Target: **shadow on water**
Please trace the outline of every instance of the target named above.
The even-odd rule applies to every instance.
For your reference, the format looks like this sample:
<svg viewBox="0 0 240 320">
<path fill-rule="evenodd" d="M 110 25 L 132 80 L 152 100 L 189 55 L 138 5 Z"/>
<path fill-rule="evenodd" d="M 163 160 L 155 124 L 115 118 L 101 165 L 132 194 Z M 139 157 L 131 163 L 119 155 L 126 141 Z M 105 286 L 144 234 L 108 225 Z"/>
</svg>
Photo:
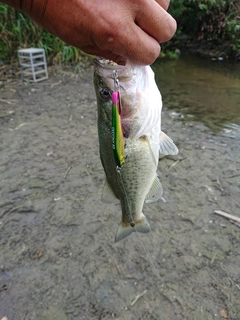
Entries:
<svg viewBox="0 0 240 320">
<path fill-rule="evenodd" d="M 163 102 L 164 106 L 175 111 L 186 121 L 200 121 L 212 131 L 216 133 L 223 130 L 228 131 L 232 131 L 239 136 L 240 134 L 240 64 L 233 64 L 222 61 L 212 61 L 187 55 L 177 60 L 166 61 L 158 60 L 153 66 L 156 76 L 156 81 L 159 87 L 163 97 Z"/>
</svg>

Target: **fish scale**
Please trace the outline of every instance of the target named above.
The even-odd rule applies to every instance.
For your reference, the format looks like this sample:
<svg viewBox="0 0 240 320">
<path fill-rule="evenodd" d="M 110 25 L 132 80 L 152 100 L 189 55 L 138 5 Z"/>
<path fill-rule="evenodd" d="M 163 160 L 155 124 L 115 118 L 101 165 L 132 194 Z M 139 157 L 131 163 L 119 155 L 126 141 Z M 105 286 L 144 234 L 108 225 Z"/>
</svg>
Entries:
<svg viewBox="0 0 240 320">
<path fill-rule="evenodd" d="M 103 191 L 102 200 L 107 203 L 116 203 L 120 201 L 122 212 L 122 218 L 115 237 L 115 243 L 125 238 L 133 232 L 146 233 L 150 231 L 150 226 L 145 216 L 142 211 L 144 202 L 150 203 L 156 201 L 162 197 L 162 187 L 159 178 L 156 173 L 158 164 L 159 150 L 164 154 L 176 155 L 179 151 L 170 138 L 161 131 L 161 112 L 162 104 L 161 95 L 156 85 L 152 69 L 148 66 L 136 66 L 129 63 L 125 66 L 120 66 L 103 60 L 95 62 L 94 82 L 97 100 L 98 110 L 98 129 L 100 154 L 101 161 L 106 175 L 106 180 Z M 124 132 L 128 132 L 124 137 L 124 164 L 119 168 L 116 163 L 116 154 L 114 154 L 112 147 L 112 104 L 111 95 L 115 88 L 114 83 L 116 80 L 116 73 L 119 74 L 119 87 L 121 98 L 121 118 L 123 133 L 119 129 L 119 134 L 124 134 Z"/>
<path fill-rule="evenodd" d="M 124 181 L 124 185 L 126 196 L 123 193 L 120 200 L 122 204 L 122 211 L 126 222 L 130 222 L 132 220 L 138 220 L 138 218 L 141 213 L 145 198 L 149 190 L 148 185 L 152 183 L 156 175 L 156 167 L 153 161 L 149 148 L 148 142 L 143 139 L 134 140 L 130 139 L 125 139 L 126 143 L 125 152 L 125 163 L 121 171 L 122 180 Z"/>
</svg>

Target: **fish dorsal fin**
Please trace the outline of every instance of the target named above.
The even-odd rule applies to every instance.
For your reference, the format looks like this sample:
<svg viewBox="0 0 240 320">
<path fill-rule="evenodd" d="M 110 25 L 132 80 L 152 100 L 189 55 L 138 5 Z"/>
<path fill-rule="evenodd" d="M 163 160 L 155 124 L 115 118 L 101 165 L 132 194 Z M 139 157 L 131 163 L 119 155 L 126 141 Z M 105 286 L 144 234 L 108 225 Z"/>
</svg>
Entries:
<svg viewBox="0 0 240 320">
<path fill-rule="evenodd" d="M 119 202 L 119 199 L 117 199 L 112 190 L 106 178 L 103 188 L 102 195 L 101 199 L 103 203 L 110 204 L 115 204 Z"/>
<path fill-rule="evenodd" d="M 145 199 L 146 203 L 152 203 L 160 199 L 162 195 L 163 191 L 163 189 L 159 179 L 157 175 L 156 176 L 150 189 Z"/>
<path fill-rule="evenodd" d="M 167 136 L 164 132 L 161 132 L 160 134 L 159 151 L 161 154 L 166 155 L 177 155 L 178 153 L 178 149 L 171 138 Z"/>
</svg>

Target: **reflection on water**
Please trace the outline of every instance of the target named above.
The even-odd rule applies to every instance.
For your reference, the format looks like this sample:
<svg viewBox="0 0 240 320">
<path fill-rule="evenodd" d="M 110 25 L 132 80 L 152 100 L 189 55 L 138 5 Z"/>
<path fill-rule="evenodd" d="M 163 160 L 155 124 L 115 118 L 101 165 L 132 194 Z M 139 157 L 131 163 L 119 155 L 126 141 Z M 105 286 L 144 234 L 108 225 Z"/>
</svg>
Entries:
<svg viewBox="0 0 240 320">
<path fill-rule="evenodd" d="M 212 61 L 190 56 L 182 56 L 179 60 L 169 61 L 158 60 L 153 66 L 156 76 L 156 81 L 159 87 L 163 97 L 163 103 L 166 108 L 173 109 L 183 115 L 185 120 L 195 120 L 200 121 L 206 126 L 214 132 L 221 130 L 229 131 L 231 130 L 240 133 L 240 64 L 232 64 L 221 61 Z"/>
</svg>

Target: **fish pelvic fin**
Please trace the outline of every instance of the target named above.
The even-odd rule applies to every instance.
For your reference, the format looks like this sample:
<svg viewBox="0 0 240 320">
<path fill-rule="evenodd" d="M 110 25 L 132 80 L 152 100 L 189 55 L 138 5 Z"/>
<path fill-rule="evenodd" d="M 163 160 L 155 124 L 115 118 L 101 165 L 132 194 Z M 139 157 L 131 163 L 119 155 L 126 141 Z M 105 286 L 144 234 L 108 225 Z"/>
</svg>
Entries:
<svg viewBox="0 0 240 320">
<path fill-rule="evenodd" d="M 106 178 L 104 185 L 102 193 L 102 195 L 101 199 L 103 203 L 110 204 L 115 204 L 119 203 L 119 199 L 117 199 L 112 190 Z"/>
<path fill-rule="evenodd" d="M 122 240 L 128 236 L 133 232 L 146 233 L 150 232 L 151 230 L 149 223 L 145 215 L 142 212 L 141 217 L 138 221 L 135 221 L 135 224 L 133 228 L 130 224 L 130 223 L 121 222 L 115 236 L 115 243 L 120 242 L 118 241 Z"/>
<path fill-rule="evenodd" d="M 178 153 L 178 149 L 171 138 L 167 136 L 164 132 L 161 132 L 160 134 L 159 151 L 161 154 L 166 155 L 177 155 Z"/>
</svg>

